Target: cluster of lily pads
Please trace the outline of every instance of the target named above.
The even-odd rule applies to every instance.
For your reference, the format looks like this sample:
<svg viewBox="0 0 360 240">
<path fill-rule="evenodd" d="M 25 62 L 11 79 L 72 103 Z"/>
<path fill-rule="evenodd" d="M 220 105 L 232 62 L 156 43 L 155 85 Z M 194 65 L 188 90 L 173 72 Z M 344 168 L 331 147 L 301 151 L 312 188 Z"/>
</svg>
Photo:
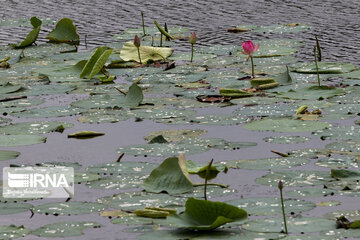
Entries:
<svg viewBox="0 0 360 240">
<path fill-rule="evenodd" d="M 360 210 L 336 211 L 320 217 L 305 217 L 300 214 L 320 206 L 330 206 L 340 204 L 334 201 L 324 201 L 316 204 L 306 199 L 312 197 L 342 196 L 354 199 L 359 196 L 359 181 L 360 129 L 358 120 L 347 126 L 338 126 L 331 122 L 355 118 L 360 112 L 358 82 L 360 78 L 360 70 L 352 63 L 326 62 L 317 53 L 315 62 L 300 62 L 293 56 L 297 52 L 306 50 L 302 41 L 282 38 L 253 41 L 259 46 L 251 52 L 252 67 L 246 60 L 242 46 L 216 45 L 209 47 L 197 47 L 195 35 L 183 27 L 162 27 L 154 20 L 155 26 L 127 30 L 113 37 L 113 43 L 87 51 L 78 51 L 77 45 L 80 39 L 72 20 L 66 18 L 59 21 L 52 32 L 47 35 L 48 43 L 34 45 L 41 30 L 42 21 L 34 16 L 30 21 L 33 28 L 22 43 L 9 46 L 0 46 L 0 110 L 3 116 L 0 120 L 0 147 L 12 147 L 44 143 L 48 132 L 61 132 L 74 126 L 61 118 L 75 116 L 79 123 L 115 123 L 133 119 L 138 122 L 147 119 L 163 124 L 180 125 L 178 129 L 156 131 L 143 138 L 146 143 L 119 147 L 117 153 L 141 157 L 153 156 L 165 159 L 160 165 L 150 162 L 111 161 L 96 165 L 87 166 L 86 171 L 80 171 L 82 164 L 75 162 L 59 162 L 39 163 L 38 166 L 74 166 L 76 184 L 84 184 L 91 189 L 128 190 L 114 195 L 102 196 L 95 202 L 78 202 L 73 200 L 35 205 L 36 199 L 9 199 L 0 197 L 0 215 L 30 211 L 34 214 L 75 215 L 99 212 L 100 216 L 109 217 L 113 224 L 141 226 L 124 230 L 130 232 L 147 232 L 138 238 L 193 239 L 337 239 L 341 237 L 360 237 L 359 226 Z M 231 159 L 210 164 L 199 164 L 183 157 L 215 149 L 234 151 L 241 148 L 257 147 L 255 142 L 235 142 L 222 139 L 200 137 L 207 131 L 196 128 L 202 125 L 220 125 L 246 129 L 250 131 L 270 131 L 278 133 L 265 138 L 264 142 L 282 144 L 298 144 L 313 139 L 335 141 L 326 145 L 324 149 L 299 149 L 284 153 L 273 151 L 278 157 L 255 159 Z M 280 180 L 285 189 L 284 210 L 287 216 L 285 232 L 280 199 L 272 197 L 235 198 L 226 202 L 211 201 L 224 196 L 230 198 L 237 191 L 219 183 L 207 183 L 220 172 L 229 171 L 240 169 L 269 171 L 265 175 L 256 179 L 257 184 L 277 188 Z M 20 225 L 0 226 L 0 239 L 11 239 L 30 234 L 48 238 L 81 235 L 83 229 L 101 227 L 97 222 L 60 222 L 32 230 Z M 276 33 L 305 31 L 311 27 L 301 24 L 281 24 L 272 26 L 238 26 L 227 31 L 234 32 Z M 66 105 L 43 106 L 44 96 L 64 94 L 74 101 Z M 68 137 L 85 138 L 101 136 L 105 134 L 86 130 L 68 135 Z M 15 159 L 20 152 L 0 150 L 0 161 Z M 174 51 L 176 42 L 187 40 L 192 51 Z M 321 171 L 290 169 L 311 164 L 326 168 Z M 205 179 L 206 184 L 192 182 L 188 174 L 196 174 Z M 233 110 L 230 114 L 215 113 L 225 107 Z M 209 109 L 210 114 L 199 113 L 199 109 Z M 182 129 L 181 125 L 191 125 L 194 129 Z M 311 136 L 293 135 L 311 132 Z M 154 231 L 156 225 L 165 229 Z M 248 215 L 261 217 L 246 219 Z M 17 118 L 25 121 L 12 123 Z M 216 228 L 220 231 L 203 232 Z M 81 94 L 82 100 L 73 100 Z M 315 234 L 311 236 L 300 235 L 304 233 Z M 56 117 L 56 121 L 47 120 Z"/>
</svg>

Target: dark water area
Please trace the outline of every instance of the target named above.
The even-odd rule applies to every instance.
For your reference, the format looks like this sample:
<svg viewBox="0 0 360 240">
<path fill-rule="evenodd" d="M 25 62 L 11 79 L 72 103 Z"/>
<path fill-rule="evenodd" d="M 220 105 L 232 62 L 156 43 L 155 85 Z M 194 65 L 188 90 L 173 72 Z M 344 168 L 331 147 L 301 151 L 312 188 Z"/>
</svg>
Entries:
<svg viewBox="0 0 360 240">
<path fill-rule="evenodd" d="M 110 37 L 126 29 L 141 26 L 141 10 L 145 15 L 145 26 L 152 26 L 153 18 L 170 26 L 184 26 L 197 33 L 199 46 L 237 44 L 250 39 L 255 41 L 267 38 L 294 38 L 305 42 L 307 46 L 301 47 L 296 56 L 300 61 L 313 60 L 312 49 L 315 44 L 314 35 L 318 35 L 323 51 L 323 60 L 328 61 L 350 62 L 360 67 L 360 1 L 345 0 L 341 1 L 331 0 L 302 1 L 288 0 L 221 1 L 211 0 L 206 1 L 172 0 L 147 1 L 143 0 L 121 1 L 90 0 L 86 1 L 65 0 L 61 1 L 55 0 L 0 0 L 0 20 L 32 17 L 49 18 L 57 21 L 64 17 L 73 19 L 81 38 L 81 49 L 85 49 L 84 37 L 86 36 L 88 47 L 100 46 L 114 41 Z M 200 154 L 191 155 L 190 159 L 200 162 L 208 162 L 212 157 L 218 161 L 267 157 L 275 157 L 269 151 L 275 149 L 281 153 L 294 149 L 302 149 L 316 147 L 320 148 L 331 142 L 315 139 L 295 145 L 266 143 L 262 141 L 263 137 L 289 135 L 270 132 L 250 132 L 238 126 L 192 126 L 166 125 L 150 121 L 136 122 L 132 119 L 112 124 L 85 124 L 77 122 L 76 117 L 64 117 L 61 121 L 73 123 L 74 127 L 61 134 L 53 133 L 47 134 L 47 143 L 38 145 L 3 149 L 20 151 L 21 155 L 11 162 L 15 164 L 55 161 L 77 161 L 83 165 L 82 172 L 89 165 L 116 161 L 118 154 L 115 150 L 122 146 L 145 143 L 143 137 L 154 131 L 168 129 L 199 128 L 209 131 L 204 137 L 217 137 L 232 141 L 251 141 L 260 143 L 257 147 L 232 151 L 213 150 Z M 16 224 L 35 229 L 46 224 L 64 221 L 94 221 L 102 224 L 103 228 L 85 230 L 85 235 L 66 239 L 84 240 L 107 239 L 135 239 L 137 234 L 121 232 L 126 227 L 110 223 L 109 219 L 101 217 L 97 213 L 74 216 L 47 216 L 39 214 L 30 219 L 30 212 L 8 215 L 0 215 L 0 225 Z M 227 175 L 219 175 L 217 182 L 228 184 L 238 192 L 230 198 L 241 197 L 278 196 L 278 189 L 255 184 L 255 180 L 269 171 L 230 170 Z M 309 31 L 298 33 L 276 34 L 228 33 L 226 29 L 240 25 L 270 25 L 279 23 L 304 23 L 313 26 Z M 334 207 L 318 207 L 304 214 L 306 216 L 321 216 L 326 212 L 342 209 L 359 209 L 359 198 L 342 197 L 338 198 L 327 197 L 327 201 L 341 201 L 342 205 Z M 81 184 L 75 188 L 75 201 L 96 201 L 97 198 L 118 193 L 118 190 L 93 190 Z M 28 34 L 24 27 L 0 27 L 0 45 L 19 42 Z M 104 132 L 106 136 L 87 140 L 67 139 L 65 135 L 82 130 Z M 74 98 L 54 95 L 49 98 L 50 105 L 56 105 L 57 101 L 73 102 Z M 125 161 L 150 161 L 160 163 L 163 158 L 137 158 L 125 155 Z M 315 160 L 311 163 L 295 169 L 325 170 L 314 164 Z M 39 39 L 43 41 L 53 26 L 43 26 Z M 177 40 L 176 49 L 189 49 L 187 40 Z M 43 240 L 47 239 L 30 235 L 20 239 L 29 240 Z M 330 123 L 345 125 L 353 124 L 354 119 Z M 214 111 L 230 113 L 235 108 L 214 109 Z M 56 201 L 47 199 L 38 201 L 34 205 Z M 8 166 L 10 162 L 0 162 L 0 168 Z M 297 133 L 296 135 L 310 137 L 311 133 Z M 318 202 L 324 199 L 313 198 L 312 202 Z M 50 118 L 45 120 L 59 120 Z M 12 122 L 19 122 L 17 118 Z"/>
</svg>

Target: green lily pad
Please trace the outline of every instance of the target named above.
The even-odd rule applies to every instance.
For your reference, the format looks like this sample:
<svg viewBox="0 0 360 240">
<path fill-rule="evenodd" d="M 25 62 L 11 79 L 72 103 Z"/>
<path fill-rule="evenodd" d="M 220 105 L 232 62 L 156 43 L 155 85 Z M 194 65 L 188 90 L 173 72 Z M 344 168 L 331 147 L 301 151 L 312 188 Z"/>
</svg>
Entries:
<svg viewBox="0 0 360 240">
<path fill-rule="evenodd" d="M 329 230 L 337 228 L 335 222 L 323 218 L 313 217 L 297 217 L 295 218 L 287 218 L 287 227 L 289 233 L 300 233 L 317 232 Z M 279 217 L 280 218 L 262 219 L 258 219 L 249 221 L 241 226 L 242 228 L 250 231 L 261 232 L 279 232 L 283 230 L 283 219 Z"/>
<path fill-rule="evenodd" d="M 249 130 L 256 131 L 263 131 L 286 132 L 305 132 L 318 130 L 326 128 L 331 127 L 330 123 L 318 121 L 309 121 L 297 120 L 289 118 L 277 118 L 271 119 L 267 118 L 262 120 L 253 121 L 244 125 L 244 128 Z"/>
<path fill-rule="evenodd" d="M 150 173 L 157 165 L 157 164 L 146 162 L 130 162 L 120 161 L 122 162 L 109 163 L 105 163 L 96 165 L 92 165 L 87 168 L 87 172 L 88 172 L 105 175 L 142 175 Z"/>
<path fill-rule="evenodd" d="M 89 182 L 85 185 L 89 187 L 89 188 L 98 189 L 116 189 L 118 190 L 123 189 L 136 188 L 141 186 L 144 182 L 144 180 L 149 176 L 147 175 L 143 175 L 127 174 L 125 175 L 121 175 L 103 178 L 93 181 Z"/>
<path fill-rule="evenodd" d="M 322 188 L 318 187 L 313 187 L 315 188 L 306 188 L 296 189 L 291 191 L 287 191 L 285 194 L 286 196 L 291 197 L 297 198 L 314 197 L 323 197 L 335 195 L 336 191 L 329 189 Z"/>
<path fill-rule="evenodd" d="M 351 180 L 355 180 L 359 181 L 360 179 L 360 171 L 356 170 L 338 169 L 331 169 L 331 177 L 337 179 Z"/>
<path fill-rule="evenodd" d="M 271 172 L 262 177 L 256 179 L 256 183 L 263 185 L 272 186 L 276 186 L 280 180 L 283 182 L 285 187 L 290 187 L 309 186 L 320 185 L 333 180 L 328 172 L 320 171 L 309 171 L 293 170 L 291 171 L 281 171 Z"/>
<path fill-rule="evenodd" d="M 1 150 L 0 151 L 0 161 L 10 160 L 13 159 L 17 158 L 20 154 L 20 152 L 13 151 Z"/>
<path fill-rule="evenodd" d="M 185 206 L 186 208 L 184 213 L 179 215 L 172 215 L 166 218 L 172 225 L 176 227 L 180 227 L 197 230 L 211 230 L 230 222 L 239 221 L 247 218 L 247 212 L 242 209 L 236 207 L 225 203 L 219 202 L 214 202 L 206 200 L 198 200 L 194 198 L 189 198 L 187 201 Z"/>
<path fill-rule="evenodd" d="M 227 201 L 228 204 L 231 204 L 243 209 L 249 214 L 257 216 L 276 215 L 282 214 L 281 201 L 279 198 L 247 198 L 243 199 L 239 199 Z M 313 202 L 301 200 L 293 199 L 284 199 L 284 203 L 286 214 L 295 213 L 299 213 L 303 212 L 308 211 L 316 207 L 316 206 Z"/>
<path fill-rule="evenodd" d="M 30 20 L 31 25 L 33 26 L 33 30 L 32 30 L 28 33 L 26 37 L 22 42 L 17 45 L 14 45 L 15 48 L 24 48 L 31 45 L 37 40 L 40 30 L 42 23 L 42 21 L 36 17 L 32 17 Z"/>
<path fill-rule="evenodd" d="M 74 25 L 72 20 L 68 18 L 63 18 L 56 24 L 55 29 L 46 36 L 47 40 L 48 38 L 51 42 L 60 43 L 67 43 L 78 44 L 80 40 L 80 38 L 75 25 Z"/>
<path fill-rule="evenodd" d="M 277 57 L 282 56 L 291 55 L 297 52 L 298 51 L 297 49 L 285 46 L 281 46 L 265 45 L 260 45 L 260 46 L 259 50 L 254 53 L 253 56 L 255 58 L 273 57 Z M 239 56 L 245 58 L 246 58 L 246 55 L 245 55 L 240 52 L 239 52 L 235 54 L 235 56 Z M 254 63 L 256 64 L 257 59 L 254 59 Z M 253 44 L 257 44 L 256 42 Z"/>
<path fill-rule="evenodd" d="M 79 236 L 83 235 L 83 230 L 87 229 L 88 228 L 100 228 L 101 226 L 100 224 L 93 222 L 72 222 L 68 221 L 66 222 L 60 222 L 56 223 L 48 224 L 37 229 L 31 232 L 33 234 L 40 237 L 48 238 L 55 237 L 62 238 Z"/>
<path fill-rule="evenodd" d="M 186 169 L 186 164 L 183 158 L 172 158 L 168 158 L 163 161 L 160 166 L 156 168 L 152 171 L 150 175 L 144 182 L 143 186 L 146 191 L 149 192 L 159 193 L 164 191 L 170 194 L 176 194 L 188 192 L 193 190 L 193 186 L 188 176 L 188 173 Z"/>
<path fill-rule="evenodd" d="M 323 140 L 331 139 L 336 140 L 352 140 L 357 141 L 355 140 L 360 140 L 360 126 L 337 126 L 339 127 L 334 127 L 316 131 L 317 132 L 313 132 L 313 135 L 319 136 Z"/>
<path fill-rule="evenodd" d="M 19 146 L 23 146 L 37 144 L 46 142 L 46 137 L 34 135 L 1 135 L 0 138 L 0 146 L 7 147 Z"/>
<path fill-rule="evenodd" d="M 198 174 L 201 178 L 205 178 L 207 169 L 208 169 L 208 164 L 198 164 L 191 160 L 187 160 L 186 163 L 187 170 L 189 174 Z M 213 176 L 211 179 L 216 177 L 219 172 L 222 172 L 227 173 L 228 169 L 227 165 L 223 163 L 214 163 L 211 165 L 210 172 L 208 178 L 208 180 L 210 180 L 209 176 Z"/>
<path fill-rule="evenodd" d="M 244 107 L 244 106 L 240 107 L 233 112 L 236 115 L 241 115 L 257 117 L 274 116 L 279 116 L 277 117 L 284 116 L 291 116 L 296 112 L 297 108 L 297 107 L 293 105 L 283 104 L 273 104 L 267 105 L 260 104 L 262 105 L 248 106 Z"/>
<path fill-rule="evenodd" d="M 32 208 L 32 210 L 36 215 L 36 213 L 48 215 L 48 214 L 57 215 L 77 215 L 90 213 L 94 212 L 98 212 L 103 210 L 106 209 L 106 206 L 100 203 L 85 202 L 81 202 L 69 201 L 71 202 L 66 202 L 50 203 L 39 205 Z"/>
<path fill-rule="evenodd" d="M 231 161 L 231 164 L 235 164 L 236 168 L 244 169 L 263 170 L 267 170 L 269 169 L 274 170 L 286 168 L 292 168 L 292 167 L 304 165 L 310 162 L 308 159 L 299 157 L 280 157 L 278 158 L 264 158 L 260 159 L 240 160 L 235 160 Z"/>
<path fill-rule="evenodd" d="M 330 98 L 336 96 L 343 95 L 346 93 L 343 89 L 339 88 L 333 88 L 325 86 L 319 86 L 321 87 L 315 86 L 310 86 L 312 87 L 308 87 L 295 90 L 290 90 L 287 92 L 281 92 L 277 94 L 277 97 L 293 99 L 300 99 L 315 100 L 319 99 Z"/>
<path fill-rule="evenodd" d="M 352 239 L 360 238 L 360 231 L 357 229 L 331 229 L 333 230 L 323 231 L 319 234 L 328 238 L 328 237 L 332 237 L 332 239 Z"/>
<path fill-rule="evenodd" d="M 141 60 L 145 64 L 151 60 L 154 61 L 166 59 L 173 53 L 173 49 L 169 48 L 152 47 L 146 46 L 141 46 L 139 47 Z M 125 61 L 135 61 L 140 62 L 138 54 L 138 50 L 133 43 L 134 42 L 126 42 L 121 50 L 120 54 L 120 58 L 124 60 Z"/>
<path fill-rule="evenodd" d="M 6 202 L 0 202 L 0 215 L 6 215 L 18 213 L 25 212 L 29 211 L 32 206 L 31 204 L 24 203 Z"/>
<path fill-rule="evenodd" d="M 143 138 L 148 141 L 149 141 L 155 137 L 161 135 L 165 138 L 168 142 L 179 141 L 183 140 L 187 138 L 192 138 L 197 137 L 200 135 L 207 133 L 207 131 L 206 130 L 196 129 L 172 129 L 168 130 L 164 130 L 158 131 L 153 132 Z"/>
<path fill-rule="evenodd" d="M 101 175 L 100 177 L 98 174 L 83 172 L 75 172 L 74 175 L 74 182 L 79 184 L 82 183 L 88 183 L 101 179 Z"/>
<path fill-rule="evenodd" d="M 107 94 L 103 95 L 94 95 L 89 98 L 90 99 L 75 101 L 70 105 L 76 108 L 91 109 L 99 108 L 102 109 L 106 108 L 123 107 L 125 104 L 125 96 L 119 95 L 110 95 Z"/>
<path fill-rule="evenodd" d="M 359 155 L 360 153 L 360 143 L 359 143 L 355 141 L 347 141 L 343 142 L 336 142 L 325 145 L 327 146 L 324 147 L 332 152 L 340 154 L 357 155 Z"/>
<path fill-rule="evenodd" d="M 355 156 L 339 155 L 332 156 L 330 157 L 323 157 L 318 160 L 315 164 L 322 167 L 335 168 L 354 168 L 358 169 L 359 167 L 359 161 Z"/>
<path fill-rule="evenodd" d="M 329 62 L 318 62 L 319 73 L 322 74 L 340 74 L 349 72 L 353 71 L 357 69 L 354 65 L 350 63 L 346 63 L 334 62 L 335 63 Z M 315 63 L 306 63 L 294 70 L 295 72 L 300 73 L 305 73 L 316 74 L 317 72 L 316 68 Z"/>
<path fill-rule="evenodd" d="M 26 91 L 26 95 L 29 96 L 47 95 L 56 94 L 68 93 L 76 89 L 76 87 L 74 86 L 56 84 L 51 84 L 53 85 L 42 85 L 28 86 L 28 88 Z"/>
<path fill-rule="evenodd" d="M 186 61 L 190 61 L 191 57 L 191 52 L 186 52 L 184 53 L 178 53 L 174 54 L 170 57 L 168 58 L 171 60 L 177 60 Z M 195 50 L 193 57 L 193 61 L 202 61 L 206 59 L 213 58 L 214 58 L 217 56 L 212 54 L 198 53 Z"/>
<path fill-rule="evenodd" d="M 12 114 L 13 116 L 21 118 L 42 118 L 59 117 L 75 115 L 85 111 L 78 108 L 75 108 L 67 106 L 52 106 L 50 107 L 45 107 L 41 108 L 31 109 L 21 112 Z"/>
<path fill-rule="evenodd" d="M 260 33 L 283 33 L 300 32 L 308 30 L 312 27 L 311 26 L 306 24 L 300 23 L 291 23 L 287 24 L 276 24 L 267 26 L 263 26 L 255 27 L 252 31 Z"/>
<path fill-rule="evenodd" d="M 4 240 L 9 240 L 11 239 L 23 237 L 30 233 L 30 230 L 26 228 L 23 226 L 18 226 L 12 225 L 6 226 L 2 225 L 1 227 L 0 225 L 0 238 Z"/>
<path fill-rule="evenodd" d="M 322 201 L 320 202 L 319 202 L 315 205 L 319 206 L 323 206 L 330 207 L 341 205 L 341 202 L 335 201 Z"/>
<path fill-rule="evenodd" d="M 354 220 L 360 220 L 360 210 L 339 210 L 337 211 L 331 212 L 324 215 L 324 217 L 331 220 L 335 220 L 341 216 L 344 216 L 349 219 Z"/>
<path fill-rule="evenodd" d="M 262 139 L 266 142 L 278 144 L 291 144 L 302 143 L 310 140 L 310 138 L 302 136 L 273 136 L 269 137 L 266 137 Z"/>
<path fill-rule="evenodd" d="M 62 133 L 63 132 L 65 128 L 69 128 L 73 126 L 73 124 L 61 122 L 53 122 L 43 121 L 41 122 L 25 122 L 12 124 L 5 126 L 1 126 L 0 129 L 0 134 L 12 134 L 16 135 L 27 134 L 42 134 L 52 132 L 58 132 Z"/>
<path fill-rule="evenodd" d="M 77 120 L 82 123 L 91 123 L 89 124 L 98 123 L 116 123 L 116 122 L 128 120 L 131 116 L 128 116 L 124 110 L 108 109 L 89 109 L 87 112 L 81 113 Z"/>
<path fill-rule="evenodd" d="M 14 85 L 10 83 L 6 83 L 5 85 L 0 86 L 0 94 L 4 94 L 13 93 L 18 91 L 23 88 L 22 87 L 21 85 Z"/>
<path fill-rule="evenodd" d="M 35 166 L 42 167 L 53 167 L 60 166 L 71 167 L 75 169 L 73 170 L 77 170 L 81 168 L 83 166 L 80 163 L 76 162 L 60 162 L 54 161 L 52 162 L 46 162 L 40 163 L 36 163 Z"/>
</svg>

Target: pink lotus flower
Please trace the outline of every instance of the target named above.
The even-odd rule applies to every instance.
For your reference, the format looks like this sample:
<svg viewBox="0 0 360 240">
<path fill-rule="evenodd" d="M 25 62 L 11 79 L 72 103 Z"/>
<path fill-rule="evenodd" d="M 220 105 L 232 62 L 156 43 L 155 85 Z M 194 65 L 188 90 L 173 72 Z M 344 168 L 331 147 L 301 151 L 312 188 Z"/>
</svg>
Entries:
<svg viewBox="0 0 360 240">
<path fill-rule="evenodd" d="M 244 43 L 242 42 L 241 44 L 243 49 L 242 53 L 246 55 L 250 55 L 249 56 L 247 60 L 251 57 L 252 57 L 254 52 L 256 52 L 259 48 L 259 43 L 256 47 L 254 44 L 250 39 L 249 41 L 248 41 Z"/>
</svg>

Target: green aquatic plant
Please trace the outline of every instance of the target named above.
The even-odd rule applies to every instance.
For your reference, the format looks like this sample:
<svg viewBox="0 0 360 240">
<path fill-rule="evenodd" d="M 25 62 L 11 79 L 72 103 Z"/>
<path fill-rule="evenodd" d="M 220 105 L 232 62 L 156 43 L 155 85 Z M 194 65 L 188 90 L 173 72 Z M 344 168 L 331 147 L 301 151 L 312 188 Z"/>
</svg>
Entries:
<svg viewBox="0 0 360 240">
<path fill-rule="evenodd" d="M 134 46 L 137 48 L 139 60 L 140 64 L 142 64 L 140 53 L 140 44 L 141 46 L 140 38 L 136 35 L 135 34 L 134 41 Z"/>
<path fill-rule="evenodd" d="M 253 54 L 258 50 L 260 45 L 255 46 L 254 43 L 250 40 L 244 43 L 242 42 L 241 44 L 243 49 L 242 53 L 246 55 L 248 55 L 247 61 L 248 61 L 250 57 L 251 60 L 252 72 L 252 78 L 255 78 L 254 69 Z"/>
<path fill-rule="evenodd" d="M 142 22 L 143 36 L 146 36 L 146 34 L 144 22 L 144 14 L 142 10 L 141 12 Z"/>
<path fill-rule="evenodd" d="M 278 184 L 278 187 L 280 191 L 280 196 L 281 200 L 282 212 L 284 224 L 285 232 L 287 235 L 288 233 L 286 218 L 284 203 L 283 194 L 283 182 L 280 180 Z"/>
<path fill-rule="evenodd" d="M 105 47 L 100 47 L 96 49 L 96 50 L 90 58 L 86 63 L 82 70 L 80 74 L 80 78 L 85 78 L 90 79 L 103 70 L 104 66 L 106 62 L 113 50 L 108 48 L 109 47 L 103 46 Z"/>
<path fill-rule="evenodd" d="M 195 45 L 197 40 L 196 34 L 197 33 L 193 32 L 189 39 L 189 43 L 191 44 L 191 58 L 190 62 L 194 61 L 193 60 L 194 46 Z"/>
<path fill-rule="evenodd" d="M 78 33 L 76 27 L 71 19 L 67 18 L 63 18 L 56 24 L 55 29 L 46 36 L 46 38 L 50 40 L 51 42 L 60 43 L 66 43 L 71 44 L 78 45 L 80 41 L 80 38 Z"/>
<path fill-rule="evenodd" d="M 38 37 L 42 23 L 42 21 L 36 17 L 32 17 L 30 20 L 31 25 L 33 26 L 33 30 L 30 31 L 26 37 L 21 43 L 12 45 L 15 48 L 24 48 L 34 44 Z"/>
<path fill-rule="evenodd" d="M 319 71 L 318 62 L 318 57 L 317 52 L 316 48 L 317 49 L 315 45 L 313 52 L 314 52 L 315 63 L 317 75 L 318 85 L 319 88 L 321 86 L 320 79 Z"/>
</svg>

